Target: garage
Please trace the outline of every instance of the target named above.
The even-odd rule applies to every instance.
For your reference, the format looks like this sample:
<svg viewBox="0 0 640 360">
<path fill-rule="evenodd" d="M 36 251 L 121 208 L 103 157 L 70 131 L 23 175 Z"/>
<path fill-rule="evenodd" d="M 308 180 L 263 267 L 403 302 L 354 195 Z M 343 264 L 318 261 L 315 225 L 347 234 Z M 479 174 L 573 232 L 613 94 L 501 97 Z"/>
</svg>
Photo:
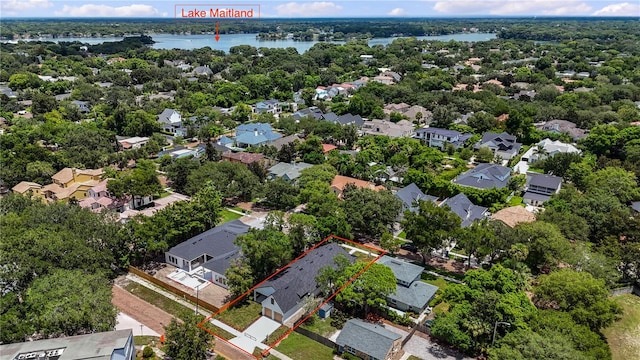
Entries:
<svg viewBox="0 0 640 360">
<path fill-rule="evenodd" d="M 282 323 L 283 319 L 282 318 L 282 314 L 277 312 L 274 312 L 274 317 L 273 319 L 278 322 L 281 323 Z"/>
<path fill-rule="evenodd" d="M 268 308 L 264 308 L 264 316 L 269 317 L 267 318 L 272 318 L 272 310 Z"/>
</svg>

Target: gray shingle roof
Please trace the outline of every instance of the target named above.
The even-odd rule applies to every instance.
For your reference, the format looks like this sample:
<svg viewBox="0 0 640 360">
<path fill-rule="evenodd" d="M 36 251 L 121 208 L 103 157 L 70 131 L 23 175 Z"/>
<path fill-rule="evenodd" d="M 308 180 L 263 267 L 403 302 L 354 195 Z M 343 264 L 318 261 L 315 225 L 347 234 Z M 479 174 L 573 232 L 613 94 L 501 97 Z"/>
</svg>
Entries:
<svg viewBox="0 0 640 360">
<path fill-rule="evenodd" d="M 528 184 L 534 186 L 557 189 L 560 185 L 563 179 L 557 176 L 535 173 L 528 173 L 529 180 Z"/>
<path fill-rule="evenodd" d="M 377 359 L 386 359 L 387 354 L 391 349 L 395 341 L 401 338 L 402 336 L 379 325 L 368 323 L 358 319 L 351 319 L 345 323 L 342 330 L 336 340 L 337 345 L 342 346 L 346 345 Z"/>
<path fill-rule="evenodd" d="M 378 264 L 382 264 L 388 267 L 393 271 L 394 275 L 398 281 L 401 281 L 406 283 L 410 283 L 420 276 L 424 269 L 420 266 L 416 265 L 394 258 L 385 255 L 378 260 Z"/>
<path fill-rule="evenodd" d="M 484 215 L 487 210 L 487 208 L 480 206 L 474 205 L 468 198 L 464 193 L 460 193 L 455 196 L 444 200 L 439 206 L 449 206 L 452 211 L 462 219 L 461 227 L 466 227 L 470 225 L 473 221 L 482 219 Z"/>
<path fill-rule="evenodd" d="M 171 248 L 168 252 L 173 255 L 184 259 L 191 260 L 195 259 L 204 254 L 208 254 L 213 257 L 221 256 L 238 250 L 239 249 L 234 243 L 235 239 L 240 235 L 248 232 L 249 226 L 238 220 L 234 220 L 218 226 L 193 237 Z"/>
<path fill-rule="evenodd" d="M 401 286 L 397 286 L 395 293 L 388 296 L 389 298 L 418 309 L 424 309 L 429 301 L 433 298 L 439 287 L 420 281 L 414 281 L 409 287 Z"/>
<path fill-rule="evenodd" d="M 276 291 L 272 294 L 280 309 L 285 313 L 294 308 L 298 303 L 302 299 L 309 293 L 317 294 L 319 288 L 315 279 L 320 268 L 328 265 L 335 266 L 334 259 L 338 254 L 343 254 L 352 262 L 355 258 L 346 251 L 339 245 L 335 243 L 331 243 L 319 247 L 311 251 L 302 258 L 295 262 L 276 276 L 272 278 L 261 286 L 265 288 L 271 287 Z M 255 291 L 259 291 L 260 287 Z"/>
<path fill-rule="evenodd" d="M 636 201 L 631 203 L 631 207 L 634 211 L 639 212 L 640 212 L 640 201 Z"/>
<path fill-rule="evenodd" d="M 268 169 L 269 174 L 276 177 L 286 177 L 287 180 L 295 180 L 301 175 L 301 171 L 314 165 L 302 162 L 292 164 L 288 163 L 280 162 Z"/>
<path fill-rule="evenodd" d="M 551 196 L 547 195 L 541 194 L 528 191 L 523 195 L 523 199 L 528 200 L 545 201 L 545 202 L 549 200 Z"/>
<path fill-rule="evenodd" d="M 483 189 L 497 188 L 499 189 L 507 186 L 510 175 L 511 169 L 500 165 L 484 163 L 458 176 L 458 177 L 452 181 L 457 184 Z"/>
<path fill-rule="evenodd" d="M 474 147 L 476 150 L 482 147 L 488 147 L 493 150 L 506 151 L 519 151 L 521 144 L 516 142 L 516 137 L 505 132 L 499 133 L 487 132 L 483 134 L 482 140 L 475 144 Z"/>
<path fill-rule="evenodd" d="M 396 192 L 396 196 L 402 201 L 406 209 L 414 212 L 418 212 L 418 206 L 416 204 L 418 200 L 429 201 L 433 201 L 437 200 L 437 197 L 432 196 L 424 194 L 417 186 L 415 183 L 413 183 Z"/>
<path fill-rule="evenodd" d="M 224 257 L 210 260 L 202 264 L 203 267 L 219 274 L 225 274 L 227 269 L 229 268 L 232 260 L 236 258 L 240 257 L 240 251 L 238 250 L 228 254 Z"/>
</svg>

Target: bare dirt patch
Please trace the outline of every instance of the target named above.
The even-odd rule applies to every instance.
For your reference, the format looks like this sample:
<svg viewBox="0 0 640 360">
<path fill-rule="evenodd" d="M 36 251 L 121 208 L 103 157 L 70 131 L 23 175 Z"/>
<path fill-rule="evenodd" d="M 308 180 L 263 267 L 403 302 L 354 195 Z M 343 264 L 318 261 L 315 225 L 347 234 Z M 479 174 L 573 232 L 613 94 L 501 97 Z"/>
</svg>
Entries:
<svg viewBox="0 0 640 360">
<path fill-rule="evenodd" d="M 121 311 L 153 330 L 160 334 L 164 333 L 164 326 L 168 325 L 173 316 L 161 309 L 154 306 L 131 294 L 116 284 L 112 289 L 113 296 L 112 299 L 112 303 Z"/>
</svg>

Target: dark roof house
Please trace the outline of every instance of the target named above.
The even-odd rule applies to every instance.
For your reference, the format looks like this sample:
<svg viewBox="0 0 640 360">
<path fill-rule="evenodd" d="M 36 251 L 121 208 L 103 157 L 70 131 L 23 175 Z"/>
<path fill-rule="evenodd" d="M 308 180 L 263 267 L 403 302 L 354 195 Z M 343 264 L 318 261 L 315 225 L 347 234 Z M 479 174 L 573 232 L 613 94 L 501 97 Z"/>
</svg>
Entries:
<svg viewBox="0 0 640 360">
<path fill-rule="evenodd" d="M 540 206 L 550 198 L 554 194 L 558 193 L 561 190 L 562 178 L 552 175 L 533 173 L 528 173 L 525 188 L 526 192 L 523 196 L 523 202 L 529 205 L 536 206 Z"/>
<path fill-rule="evenodd" d="M 473 204 L 464 193 L 459 193 L 453 197 L 445 199 L 439 206 L 448 206 L 462 221 L 460 226 L 465 227 L 471 225 L 474 221 L 483 219 L 487 214 L 487 208 Z"/>
<path fill-rule="evenodd" d="M 495 154 L 505 160 L 508 160 L 517 155 L 521 148 L 521 144 L 516 142 L 516 137 L 505 132 L 500 133 L 486 132 L 480 141 L 473 146 L 476 151 L 482 147 L 487 147 L 492 150 Z"/>
<path fill-rule="evenodd" d="M 233 243 L 237 237 L 249 231 L 249 226 L 238 220 L 234 220 L 213 228 L 191 238 L 173 247 L 165 253 L 165 258 L 166 262 L 190 272 L 199 266 L 212 260 L 218 260 L 224 258 L 228 255 L 239 251 L 239 247 Z"/>
<path fill-rule="evenodd" d="M 510 168 L 499 165 L 484 163 L 459 175 L 453 182 L 460 185 L 482 189 L 487 189 L 496 188 L 500 189 L 507 186 L 510 176 L 511 170 Z"/>
<path fill-rule="evenodd" d="M 398 190 L 395 195 L 402 201 L 403 205 L 403 210 L 408 210 L 413 212 L 417 212 L 418 210 L 417 202 L 421 200 L 426 201 L 433 201 L 437 200 L 437 197 L 432 196 L 424 194 L 418 187 L 415 183 L 411 183 L 402 189 Z"/>
<path fill-rule="evenodd" d="M 388 305 L 402 311 L 410 311 L 416 313 L 422 313 L 435 294 L 439 287 L 420 281 L 421 275 L 424 270 L 423 267 L 394 258 L 385 255 L 378 260 L 378 263 L 389 267 L 393 272 L 397 282 L 397 285 L 395 293 L 388 295 L 386 300 Z"/>
<path fill-rule="evenodd" d="M 315 279 L 320 269 L 328 265 L 335 266 L 334 258 L 341 254 L 351 261 L 354 261 L 354 257 L 336 243 L 330 243 L 316 248 L 309 252 L 302 258 L 294 262 L 279 273 L 254 290 L 254 300 L 262 304 L 262 315 L 282 323 L 286 322 L 302 308 L 304 301 L 308 296 L 317 296 L 320 292 L 320 288 Z"/>
<path fill-rule="evenodd" d="M 346 352 L 364 359 L 374 359 L 385 360 L 401 351 L 401 335 L 391 331 L 380 325 L 369 323 L 359 319 L 350 319 L 345 323 L 343 328 L 336 340 L 340 352 Z"/>
</svg>

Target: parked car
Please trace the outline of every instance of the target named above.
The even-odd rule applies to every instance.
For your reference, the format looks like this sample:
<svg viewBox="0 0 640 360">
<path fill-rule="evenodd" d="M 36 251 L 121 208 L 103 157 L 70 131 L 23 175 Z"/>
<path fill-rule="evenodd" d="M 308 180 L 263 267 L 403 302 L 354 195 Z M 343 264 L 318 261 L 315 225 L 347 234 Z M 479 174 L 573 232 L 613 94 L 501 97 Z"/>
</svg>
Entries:
<svg viewBox="0 0 640 360">
<path fill-rule="evenodd" d="M 414 253 L 414 254 L 418 252 L 418 248 L 414 245 L 410 243 L 405 243 L 401 245 L 401 249 L 403 249 L 411 252 Z"/>
</svg>

